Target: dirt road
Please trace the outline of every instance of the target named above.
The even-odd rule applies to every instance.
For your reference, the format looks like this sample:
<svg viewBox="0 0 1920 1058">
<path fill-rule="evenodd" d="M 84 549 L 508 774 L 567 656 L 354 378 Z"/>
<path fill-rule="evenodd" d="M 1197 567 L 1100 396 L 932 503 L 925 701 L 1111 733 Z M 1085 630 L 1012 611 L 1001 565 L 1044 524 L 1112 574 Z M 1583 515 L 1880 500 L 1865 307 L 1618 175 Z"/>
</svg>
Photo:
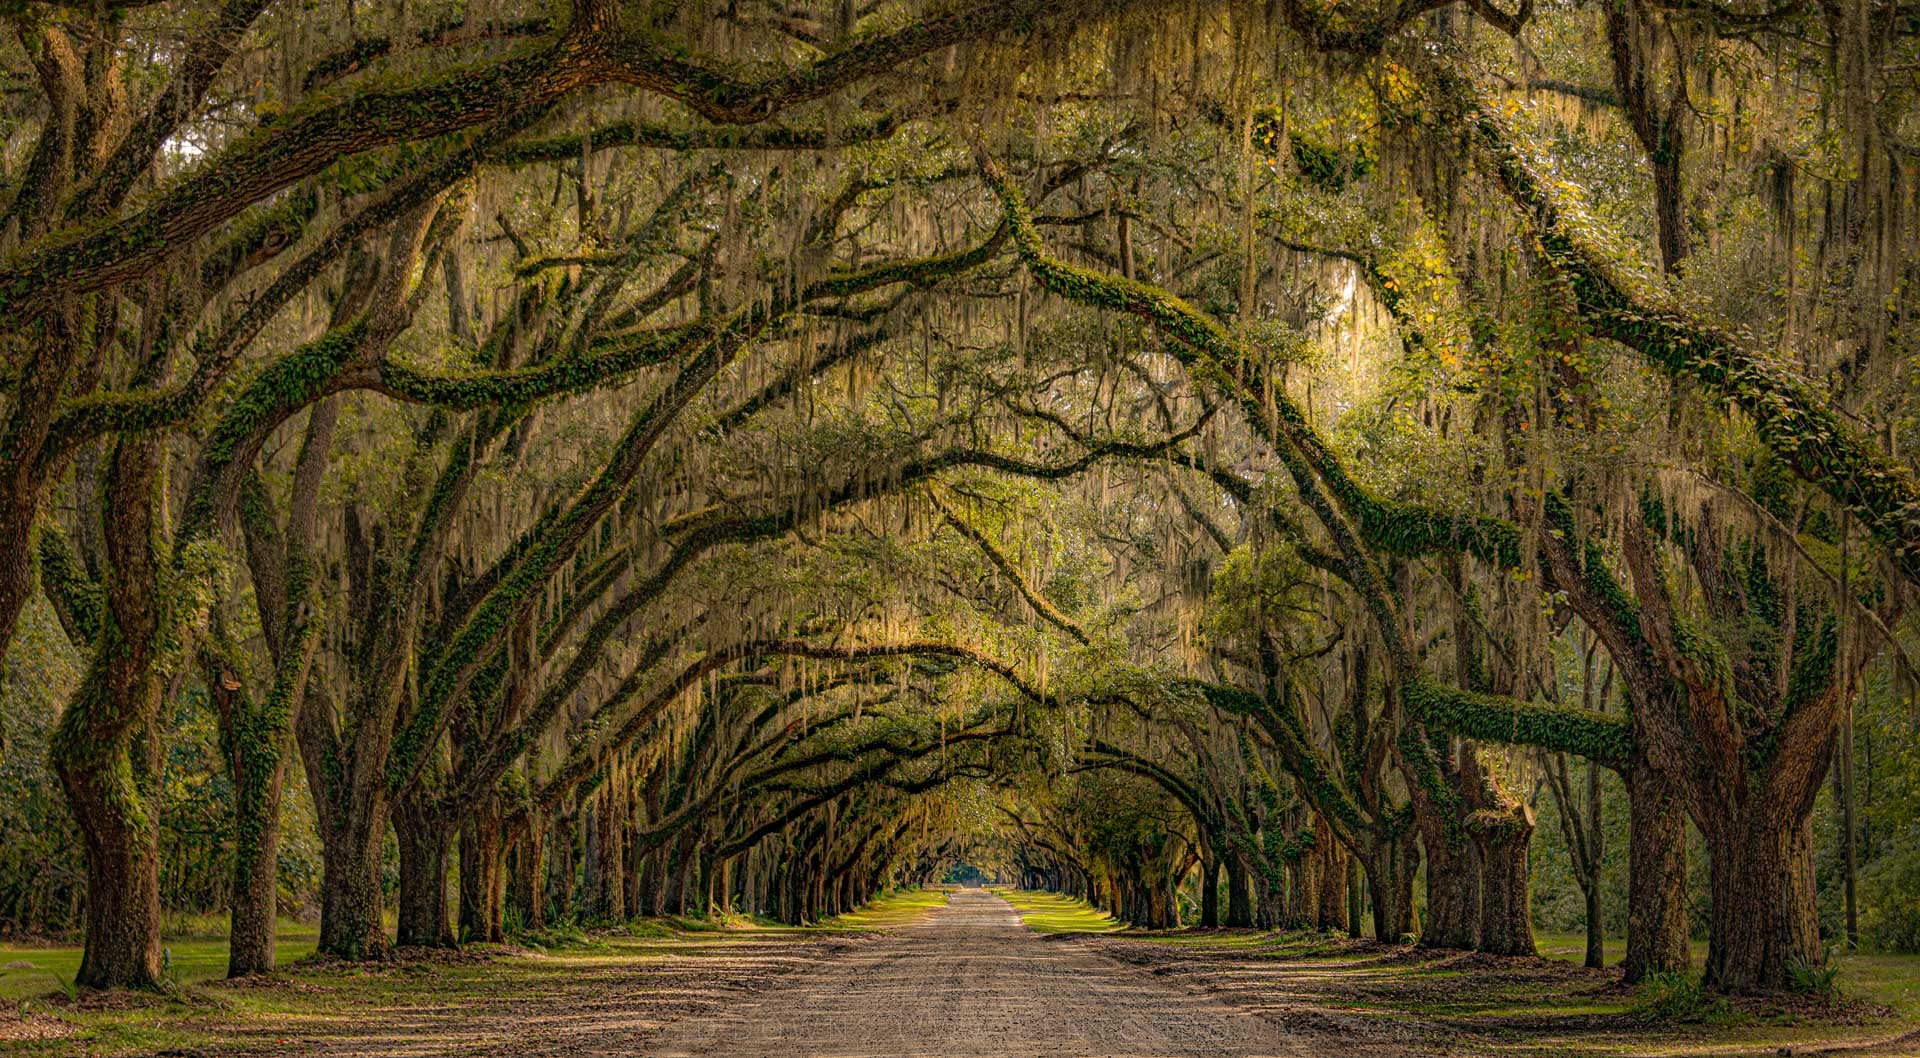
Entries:
<svg viewBox="0 0 1920 1058">
<path fill-rule="evenodd" d="M 723 1055 L 747 1058 L 912 1058 L 971 1054 L 1023 1058 L 1223 1056 L 1273 1058 L 1314 1053 L 1289 1042 L 1275 1025 L 1211 998 L 1070 944 L 1051 941 L 1026 929 L 1008 903 L 989 892 L 964 889 L 920 924 L 796 976 L 719 1014 L 673 1025 L 643 1050 L 653 1058 Z"/>
</svg>

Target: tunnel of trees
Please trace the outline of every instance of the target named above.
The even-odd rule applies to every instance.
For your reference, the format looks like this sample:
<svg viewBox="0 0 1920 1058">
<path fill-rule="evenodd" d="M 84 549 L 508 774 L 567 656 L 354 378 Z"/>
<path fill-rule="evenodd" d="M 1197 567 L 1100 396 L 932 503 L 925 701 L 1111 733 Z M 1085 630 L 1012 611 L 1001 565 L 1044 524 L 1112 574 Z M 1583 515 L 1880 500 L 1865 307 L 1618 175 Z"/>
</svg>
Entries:
<svg viewBox="0 0 1920 1058">
<path fill-rule="evenodd" d="M 1920 753 L 1911 604 L 1920 581 L 1920 8 L 1893 0 L 1356 0 L 985 0 L 522 5 L 29 0 L 8 9 L 0 113 L 0 642 L 0 924 L 84 934 L 84 986 L 154 987 L 166 908 L 231 911 L 231 973 L 272 971 L 277 913 L 316 915 L 323 954 L 352 961 L 573 922 L 728 910 L 808 922 L 965 862 L 1088 899 L 1139 926 L 1302 927 L 1508 955 L 1533 953 L 1536 917 L 1588 930 L 1590 964 L 1623 932 L 1626 979 L 1688 969 L 1729 994 L 1784 990 L 1834 942 L 1920 949 Z"/>
</svg>

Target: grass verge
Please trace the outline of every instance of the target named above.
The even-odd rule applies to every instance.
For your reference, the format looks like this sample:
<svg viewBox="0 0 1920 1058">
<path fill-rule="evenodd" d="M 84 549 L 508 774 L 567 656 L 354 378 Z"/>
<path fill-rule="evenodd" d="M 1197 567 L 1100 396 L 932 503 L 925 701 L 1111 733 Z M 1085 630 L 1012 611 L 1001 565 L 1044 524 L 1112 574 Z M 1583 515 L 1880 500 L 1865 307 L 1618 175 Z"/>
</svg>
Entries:
<svg viewBox="0 0 1920 1058">
<path fill-rule="evenodd" d="M 861 908 L 823 921 L 816 928 L 828 930 L 851 930 L 855 931 L 886 930 L 913 925 L 919 921 L 932 909 L 945 906 L 948 900 L 948 892 L 940 887 L 895 890 L 882 894 Z"/>
<path fill-rule="evenodd" d="M 999 896 L 1007 900 L 1021 916 L 1028 928 L 1041 933 L 1109 933 L 1125 928 L 1125 924 L 1080 899 L 1047 892 L 1006 889 L 995 889 Z"/>
</svg>

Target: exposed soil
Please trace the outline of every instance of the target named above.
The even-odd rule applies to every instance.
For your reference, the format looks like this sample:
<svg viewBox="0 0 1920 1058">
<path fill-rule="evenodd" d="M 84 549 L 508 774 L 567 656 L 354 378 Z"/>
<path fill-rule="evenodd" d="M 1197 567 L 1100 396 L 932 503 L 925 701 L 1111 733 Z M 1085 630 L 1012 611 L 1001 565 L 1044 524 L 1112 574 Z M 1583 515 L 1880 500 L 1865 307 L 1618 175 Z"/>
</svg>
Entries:
<svg viewBox="0 0 1920 1058">
<path fill-rule="evenodd" d="M 1027 930 L 1007 902 L 989 892 L 963 889 L 924 923 L 862 947 L 845 957 L 701 1022 L 675 1024 L 643 1052 L 656 1058 L 727 1055 L 742 1058 L 863 1058 L 974 1055 L 1022 1058 L 1235 1056 L 1239 1058 L 1358 1054 L 1357 1049 L 1330 1050 L 1320 1041 L 1310 1048 L 1278 1026 L 1174 981 L 1113 961 L 1078 943 L 1052 941 Z"/>
<path fill-rule="evenodd" d="M 0 1044 L 59 1039 L 75 1034 L 78 1030 L 77 1026 L 53 1016 L 22 1011 L 0 1010 Z"/>
<path fill-rule="evenodd" d="M 321 1016 L 238 1026 L 206 1025 L 219 1043 L 200 1052 L 210 1056 L 312 1055 L 322 1058 L 368 1058 L 392 1056 L 490 1055 L 548 1058 L 651 1055 L 650 1041 L 668 1022 L 706 1023 L 787 975 L 809 972 L 876 938 L 817 938 L 778 933 L 766 936 L 714 934 L 709 941 L 688 943 L 677 953 L 651 957 L 618 956 L 604 960 L 531 958 L 517 961 L 494 987 L 466 982 L 449 988 L 444 1002 L 419 1002 L 413 995 L 389 1007 L 358 1005 Z M 396 963 L 367 970 L 376 974 L 420 975 L 426 991 L 434 989 L 433 965 Z M 301 992 L 335 991 L 292 976 L 249 987 L 282 987 Z"/>
</svg>

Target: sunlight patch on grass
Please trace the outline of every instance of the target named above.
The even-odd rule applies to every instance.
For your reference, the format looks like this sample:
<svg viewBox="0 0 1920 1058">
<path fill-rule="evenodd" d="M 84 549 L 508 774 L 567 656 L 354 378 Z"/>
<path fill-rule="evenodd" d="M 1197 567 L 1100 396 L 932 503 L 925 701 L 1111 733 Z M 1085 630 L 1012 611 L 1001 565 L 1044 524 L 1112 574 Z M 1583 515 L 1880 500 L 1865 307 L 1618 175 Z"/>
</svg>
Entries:
<svg viewBox="0 0 1920 1058">
<path fill-rule="evenodd" d="M 1080 899 L 1041 891 L 995 889 L 996 893 L 1009 902 L 1020 915 L 1028 928 L 1041 933 L 1105 933 L 1123 929 L 1126 925 Z"/>
<path fill-rule="evenodd" d="M 916 888 L 897 890 L 880 895 L 862 908 L 822 921 L 816 928 L 831 930 L 887 930 L 915 925 L 932 909 L 945 906 L 948 899 L 947 891 L 939 888 Z"/>
</svg>

